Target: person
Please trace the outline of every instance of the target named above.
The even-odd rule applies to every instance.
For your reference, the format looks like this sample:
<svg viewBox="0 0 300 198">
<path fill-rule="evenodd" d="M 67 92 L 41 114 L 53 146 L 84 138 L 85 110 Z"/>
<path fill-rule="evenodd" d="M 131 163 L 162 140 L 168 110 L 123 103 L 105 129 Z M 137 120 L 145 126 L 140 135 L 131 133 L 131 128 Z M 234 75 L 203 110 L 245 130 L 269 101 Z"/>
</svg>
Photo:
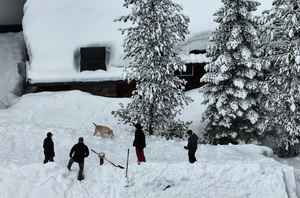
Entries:
<svg viewBox="0 0 300 198">
<path fill-rule="evenodd" d="M 187 133 L 189 137 L 188 139 L 188 143 L 186 147 L 185 145 L 184 148 L 188 150 L 188 155 L 190 164 L 191 163 L 193 163 L 197 161 L 195 155 L 197 148 L 198 141 L 198 137 L 195 133 L 194 134 L 192 130 L 188 130 Z"/>
<path fill-rule="evenodd" d="M 144 132 L 143 132 L 141 124 L 139 124 L 139 123 L 135 125 L 136 130 L 135 131 L 135 137 L 133 142 L 133 146 L 134 146 L 136 150 L 137 160 L 138 164 L 139 164 L 146 161 L 145 158 L 143 149 L 146 147 L 146 144 Z"/>
<path fill-rule="evenodd" d="M 45 156 L 44 160 L 44 164 L 45 164 L 49 162 L 53 162 L 54 160 L 55 153 L 54 150 L 54 143 L 52 139 L 53 134 L 50 132 L 48 132 L 46 137 L 43 142 L 44 156 Z"/>
<path fill-rule="evenodd" d="M 80 165 L 79 166 L 78 180 L 83 180 L 84 178 L 83 172 L 84 168 L 84 159 L 89 156 L 89 151 L 88 147 L 84 144 L 84 140 L 83 137 L 80 137 L 77 144 L 74 145 L 71 150 L 69 155 L 70 157 L 69 163 L 68 163 L 67 167 L 70 172 L 73 163 L 76 162 Z"/>
</svg>

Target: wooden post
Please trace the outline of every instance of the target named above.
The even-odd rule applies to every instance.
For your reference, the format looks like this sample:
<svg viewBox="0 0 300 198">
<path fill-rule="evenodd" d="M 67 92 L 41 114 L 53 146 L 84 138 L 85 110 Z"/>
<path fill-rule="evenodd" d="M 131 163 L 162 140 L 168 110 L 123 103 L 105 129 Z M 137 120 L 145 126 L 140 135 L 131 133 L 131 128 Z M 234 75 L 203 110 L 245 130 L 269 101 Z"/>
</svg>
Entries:
<svg viewBox="0 0 300 198">
<path fill-rule="evenodd" d="M 126 173 L 125 177 L 128 178 L 128 170 L 129 156 L 129 148 L 127 152 L 127 156 L 126 169 Z"/>
</svg>

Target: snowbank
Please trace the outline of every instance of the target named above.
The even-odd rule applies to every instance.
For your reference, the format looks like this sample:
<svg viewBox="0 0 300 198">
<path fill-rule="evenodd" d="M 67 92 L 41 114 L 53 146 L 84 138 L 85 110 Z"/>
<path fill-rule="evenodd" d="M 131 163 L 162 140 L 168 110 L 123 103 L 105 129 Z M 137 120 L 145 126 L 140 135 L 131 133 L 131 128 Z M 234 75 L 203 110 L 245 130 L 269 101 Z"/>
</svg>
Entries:
<svg viewBox="0 0 300 198">
<path fill-rule="evenodd" d="M 8 34 L 0 34 L 0 108 L 8 107 L 15 98 L 20 86 L 20 78 L 18 74 L 17 67 L 18 63 L 22 62 L 23 58 L 24 43 L 22 34 L 17 33 L 10 33 Z"/>
<path fill-rule="evenodd" d="M 295 181 L 293 169 L 274 160 L 270 149 L 253 145 L 235 146 L 217 146 L 201 145 L 196 155 L 198 161 L 193 165 L 188 163 L 187 154 L 183 147 L 187 142 L 179 140 L 168 141 L 158 137 L 147 137 L 147 146 L 145 150 L 147 163 L 140 166 L 136 165 L 136 158 L 132 148 L 133 130 L 130 126 L 125 126 L 115 121 L 110 112 L 117 109 L 119 102 L 127 103 L 128 99 L 118 99 L 99 97 L 77 91 L 67 92 L 30 94 L 21 97 L 17 103 L 9 109 L 0 111 L 0 138 L 2 142 L 0 146 L 0 186 L 1 198 L 17 197 L 22 198 L 37 198 L 41 197 L 50 198 L 75 198 L 97 197 L 101 198 L 136 197 L 162 197 L 197 198 L 201 197 L 210 198 L 238 198 L 242 197 L 257 198 L 265 197 L 280 198 L 295 198 Z M 86 180 L 80 183 L 76 179 L 78 167 L 74 164 L 73 171 L 68 172 L 66 168 L 69 150 L 79 136 L 83 136 L 87 145 L 91 148 L 104 152 L 109 159 L 116 163 L 125 165 L 127 148 L 131 149 L 129 161 L 129 188 L 123 188 L 127 183 L 124 178 L 125 170 L 117 169 L 107 164 L 99 168 L 97 157 L 91 153 L 90 157 L 85 162 L 85 170 Z M 55 163 L 44 165 L 42 163 L 43 158 L 42 143 L 45 133 L 50 130 L 54 133 L 55 151 Z M 188 93 L 196 101 L 184 111 L 183 117 L 187 120 L 198 120 L 205 107 L 200 104 L 202 95 L 196 89 Z M 112 127 L 115 135 L 114 139 L 103 139 L 92 136 L 93 132 L 92 122 L 101 123 Z M 193 127 L 198 128 L 201 123 L 195 122 Z"/>
</svg>

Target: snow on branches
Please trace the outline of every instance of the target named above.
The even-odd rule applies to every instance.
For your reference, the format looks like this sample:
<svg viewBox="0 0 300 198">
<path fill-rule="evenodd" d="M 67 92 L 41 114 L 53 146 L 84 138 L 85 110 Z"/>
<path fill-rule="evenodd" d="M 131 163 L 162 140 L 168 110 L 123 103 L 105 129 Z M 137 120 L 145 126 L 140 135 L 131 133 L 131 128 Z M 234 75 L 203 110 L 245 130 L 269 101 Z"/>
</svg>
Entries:
<svg viewBox="0 0 300 198">
<path fill-rule="evenodd" d="M 121 106 L 121 109 L 112 113 L 126 123 L 141 123 L 150 134 L 157 133 L 162 133 L 180 126 L 185 126 L 182 121 L 176 120 L 176 116 L 181 113 L 182 108 L 192 100 L 183 93 L 185 82 L 175 75 L 175 71 L 180 71 L 184 70 L 185 66 L 175 50 L 179 43 L 185 40 L 188 30 L 189 18 L 182 14 L 182 7 L 171 0 L 125 0 L 124 6 L 131 10 L 130 14 L 121 17 L 118 21 L 124 22 L 130 24 L 127 28 L 121 29 L 122 33 L 125 37 L 124 46 L 125 58 L 130 62 L 126 69 L 128 80 L 134 80 L 137 84 L 136 89 L 133 93 L 131 102 L 126 106 Z"/>
<path fill-rule="evenodd" d="M 281 146 L 287 150 L 295 144 L 299 143 L 300 129 L 300 114 L 299 110 L 300 100 L 300 22 L 300 0 L 275 0 L 273 3 L 273 8 L 267 13 L 265 26 L 266 32 L 265 37 L 267 42 L 264 44 L 265 58 L 269 63 L 271 65 L 265 82 L 263 83 L 264 93 L 264 107 L 267 114 L 265 117 L 266 129 L 276 129 L 277 132 L 280 139 Z"/>
<path fill-rule="evenodd" d="M 208 119 L 208 124 L 206 128 L 206 133 L 207 141 L 213 143 L 218 143 L 218 139 L 225 138 L 231 139 L 235 142 L 249 142 L 253 140 L 257 137 L 256 126 L 260 117 L 259 114 L 259 100 L 260 96 L 259 85 L 262 76 L 261 72 L 262 66 L 259 60 L 257 60 L 258 55 L 256 49 L 260 46 L 260 41 L 257 29 L 257 24 L 251 13 L 256 10 L 260 3 L 250 0 L 222 0 L 224 5 L 219 11 L 215 13 L 215 21 L 219 24 L 216 30 L 211 37 L 211 45 L 208 49 L 208 56 L 212 60 L 205 68 L 207 73 L 202 77 L 201 81 L 207 83 L 202 89 L 206 98 L 205 102 L 209 105 L 205 113 L 205 119 Z"/>
</svg>

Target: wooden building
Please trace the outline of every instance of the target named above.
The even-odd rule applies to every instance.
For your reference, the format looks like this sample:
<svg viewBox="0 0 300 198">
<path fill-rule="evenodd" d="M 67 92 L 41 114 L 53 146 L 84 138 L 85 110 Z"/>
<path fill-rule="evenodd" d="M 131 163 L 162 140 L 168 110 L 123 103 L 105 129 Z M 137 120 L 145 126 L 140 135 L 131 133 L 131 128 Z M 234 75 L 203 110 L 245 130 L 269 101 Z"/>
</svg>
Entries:
<svg viewBox="0 0 300 198">
<path fill-rule="evenodd" d="M 99 95 L 115 97 L 125 97 L 130 96 L 135 87 L 135 83 L 127 81 L 124 76 L 124 66 L 128 63 L 122 58 L 124 57 L 122 45 L 123 38 L 119 30 L 120 24 L 113 22 L 116 17 L 126 14 L 127 10 L 121 6 L 123 1 L 103 4 L 101 1 L 89 0 L 80 0 L 75 2 L 67 0 L 60 0 L 59 4 L 54 0 L 31 0 L 26 3 L 24 8 L 23 31 L 27 50 L 28 58 L 27 62 L 19 65 L 19 69 L 25 79 L 26 83 L 27 92 L 54 91 L 60 91 L 77 89 Z M 178 46 L 179 52 L 186 64 L 186 71 L 178 74 L 179 76 L 187 81 L 186 91 L 201 86 L 200 79 L 203 74 L 205 62 L 205 51 L 208 40 L 208 33 L 200 33 L 193 36 L 185 42 Z"/>
</svg>

